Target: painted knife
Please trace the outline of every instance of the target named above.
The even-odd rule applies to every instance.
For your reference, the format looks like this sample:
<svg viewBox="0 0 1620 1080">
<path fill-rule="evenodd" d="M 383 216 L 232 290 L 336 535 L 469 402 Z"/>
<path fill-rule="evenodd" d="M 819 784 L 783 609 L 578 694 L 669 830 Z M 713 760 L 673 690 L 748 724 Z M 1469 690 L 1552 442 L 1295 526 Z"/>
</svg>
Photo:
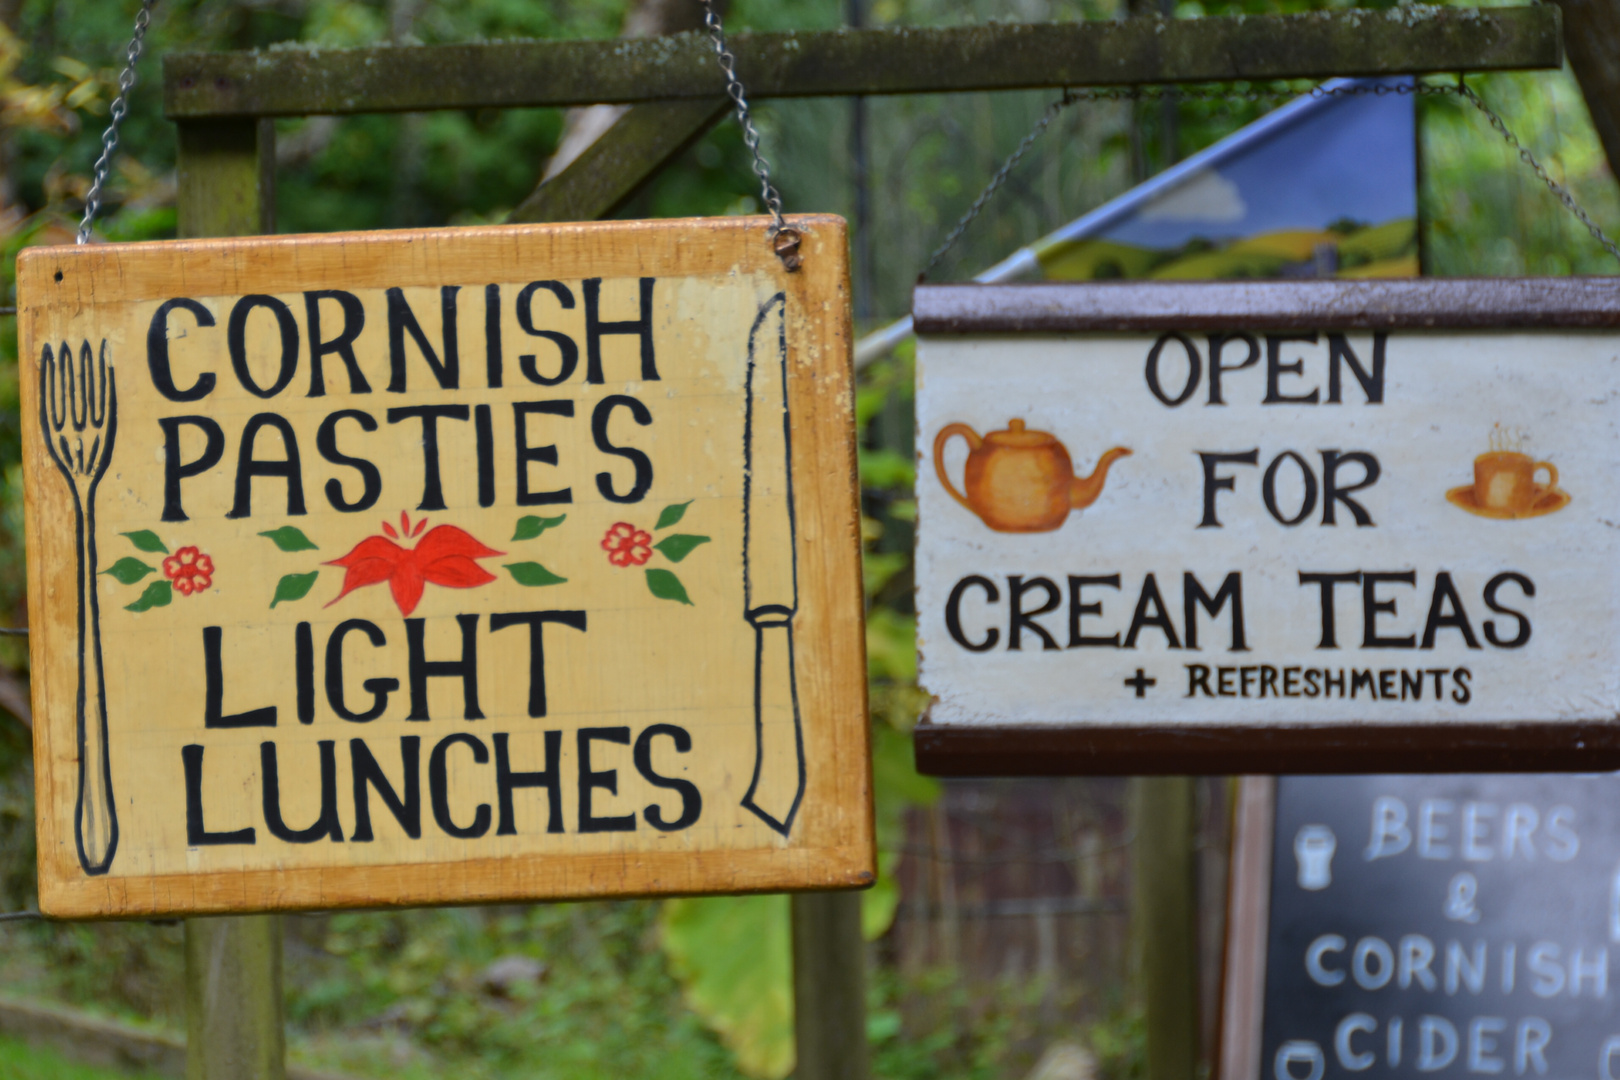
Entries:
<svg viewBox="0 0 1620 1080">
<path fill-rule="evenodd" d="M 788 407 L 784 293 L 777 293 L 761 306 L 751 329 L 748 345 L 744 442 L 744 565 L 745 619 L 755 630 L 754 700 L 755 758 L 752 781 L 741 803 L 784 837 L 789 835 L 805 789 L 805 760 L 793 654 L 793 622 L 797 607 L 795 524 L 792 494 L 790 417 Z"/>
</svg>

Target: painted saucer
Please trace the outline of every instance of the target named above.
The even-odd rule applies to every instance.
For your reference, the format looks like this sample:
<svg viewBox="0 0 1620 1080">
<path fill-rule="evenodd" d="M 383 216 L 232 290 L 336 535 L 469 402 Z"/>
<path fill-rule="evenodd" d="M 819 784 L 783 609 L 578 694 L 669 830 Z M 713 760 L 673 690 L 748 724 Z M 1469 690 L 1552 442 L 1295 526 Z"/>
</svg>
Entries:
<svg viewBox="0 0 1620 1080">
<path fill-rule="evenodd" d="M 1476 501 L 1474 485 L 1467 485 L 1449 490 L 1446 494 L 1447 501 L 1476 516 L 1494 519 L 1522 519 L 1543 516 L 1556 512 L 1569 504 L 1572 496 L 1558 488 L 1547 489 L 1538 487 L 1538 494 L 1529 507 L 1521 511 L 1500 510 L 1483 506 Z"/>
</svg>

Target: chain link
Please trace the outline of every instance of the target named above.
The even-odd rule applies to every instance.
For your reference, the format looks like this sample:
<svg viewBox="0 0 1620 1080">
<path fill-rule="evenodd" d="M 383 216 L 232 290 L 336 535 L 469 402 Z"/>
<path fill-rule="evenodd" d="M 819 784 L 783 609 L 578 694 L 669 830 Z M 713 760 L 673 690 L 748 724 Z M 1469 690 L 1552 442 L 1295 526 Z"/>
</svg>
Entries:
<svg viewBox="0 0 1620 1080">
<path fill-rule="evenodd" d="M 770 178 L 769 166 L 760 149 L 760 139 L 751 119 L 751 112 L 742 83 L 736 73 L 735 58 L 728 47 L 720 16 L 714 5 L 714 0 L 702 0 L 705 23 L 711 36 L 718 61 L 726 76 L 728 95 L 734 103 L 745 142 L 752 156 L 752 167 L 760 183 L 763 203 L 773 220 L 768 234 L 773 238 L 787 229 L 783 216 L 782 201 Z"/>
<path fill-rule="evenodd" d="M 1066 90 L 1061 98 L 1052 102 L 931 256 L 918 281 L 923 282 L 931 270 L 948 253 L 1011 174 L 1017 164 L 1062 110 L 1077 102 L 1137 102 L 1169 99 L 1259 102 L 1299 97 L 1301 91 L 1286 87 L 1251 87 L 1241 90 L 1201 87 L 1145 87 Z M 1314 99 L 1361 96 L 1423 96 L 1456 95 L 1472 103 L 1559 201 L 1611 255 L 1620 261 L 1620 246 L 1607 236 L 1567 189 L 1554 180 L 1533 153 L 1523 146 L 1501 118 L 1459 77 L 1457 84 L 1402 83 L 1362 85 L 1343 87 L 1312 86 L 1308 92 Z"/>
<path fill-rule="evenodd" d="M 81 245 L 89 242 L 93 222 L 100 209 L 102 192 L 108 177 L 112 160 L 119 142 L 118 128 L 127 113 L 129 93 L 137 81 L 136 65 L 143 51 L 145 35 L 149 26 L 151 10 L 155 0 L 142 0 L 142 5 L 135 18 L 133 35 L 126 51 L 126 64 L 119 77 L 119 90 L 110 107 L 110 121 L 102 136 L 102 151 L 93 168 L 93 182 L 86 198 L 84 214 L 77 233 L 76 243 Z"/>
<path fill-rule="evenodd" d="M 932 255 L 918 279 L 919 283 L 925 280 L 927 275 L 945 254 L 949 251 L 1011 174 L 1023 156 L 1045 132 L 1053 120 L 1067 107 L 1081 99 L 1081 95 L 1065 90 L 1063 96 L 1049 104 L 1031 131 L 1026 135 Z"/>
<path fill-rule="evenodd" d="M 1455 92 L 1466 99 L 1484 114 L 1490 124 L 1517 153 L 1520 160 L 1535 173 L 1551 192 L 1587 230 L 1591 236 L 1615 258 L 1620 261 L 1620 248 L 1592 219 L 1586 211 L 1575 199 L 1570 191 L 1553 179 L 1532 152 L 1523 146 L 1515 135 L 1509 130 L 1501 117 L 1495 112 L 1469 87 L 1459 79 Z"/>
</svg>

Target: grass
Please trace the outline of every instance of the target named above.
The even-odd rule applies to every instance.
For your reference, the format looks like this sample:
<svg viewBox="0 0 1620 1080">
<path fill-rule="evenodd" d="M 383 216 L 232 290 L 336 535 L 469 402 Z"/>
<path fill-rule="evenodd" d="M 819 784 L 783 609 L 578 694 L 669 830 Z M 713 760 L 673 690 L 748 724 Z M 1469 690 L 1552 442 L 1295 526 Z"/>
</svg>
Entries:
<svg viewBox="0 0 1620 1080">
<path fill-rule="evenodd" d="M 74 1063 L 49 1048 L 36 1048 L 16 1040 L 0 1037 L 0 1075 L 9 1080 L 156 1080 L 155 1075 L 150 1073 L 131 1074 L 126 1072 L 98 1069 Z"/>
</svg>

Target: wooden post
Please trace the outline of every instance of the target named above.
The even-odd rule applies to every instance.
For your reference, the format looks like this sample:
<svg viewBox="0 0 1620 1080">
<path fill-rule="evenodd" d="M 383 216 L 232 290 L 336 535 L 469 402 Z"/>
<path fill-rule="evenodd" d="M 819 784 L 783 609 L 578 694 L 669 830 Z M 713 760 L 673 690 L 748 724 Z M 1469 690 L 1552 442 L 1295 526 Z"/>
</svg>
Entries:
<svg viewBox="0 0 1620 1080">
<path fill-rule="evenodd" d="M 792 927 L 797 1063 L 794 1080 L 868 1080 L 870 1075 L 865 1025 L 864 947 L 861 932 L 861 894 L 851 892 L 800 893 L 792 896 Z"/>
<path fill-rule="evenodd" d="M 279 915 L 255 915 L 187 919 L 185 936 L 187 1041 L 186 1080 L 286 1080 L 282 1001 L 282 929 Z"/>
<path fill-rule="evenodd" d="M 1132 779 L 1131 815 L 1134 823 L 1132 928 L 1138 973 L 1137 991 L 1146 1015 L 1146 1080 L 1193 1080 L 1198 1063 L 1198 963 L 1196 947 L 1196 866 L 1193 843 L 1194 789 L 1191 777 L 1140 777 Z"/>
<path fill-rule="evenodd" d="M 282 931 L 279 915 L 254 915 L 188 919 L 185 932 L 186 966 L 187 1080 L 285 1080 L 282 980 Z M 274 230 L 273 128 L 268 120 L 185 121 L 179 125 L 178 196 L 178 233 L 183 238 L 247 235 Z"/>
<path fill-rule="evenodd" d="M 1583 93 L 1592 121 L 1613 173 L 1620 178 L 1620 0 L 1554 0 L 1562 11 L 1568 57 Z"/>
</svg>

